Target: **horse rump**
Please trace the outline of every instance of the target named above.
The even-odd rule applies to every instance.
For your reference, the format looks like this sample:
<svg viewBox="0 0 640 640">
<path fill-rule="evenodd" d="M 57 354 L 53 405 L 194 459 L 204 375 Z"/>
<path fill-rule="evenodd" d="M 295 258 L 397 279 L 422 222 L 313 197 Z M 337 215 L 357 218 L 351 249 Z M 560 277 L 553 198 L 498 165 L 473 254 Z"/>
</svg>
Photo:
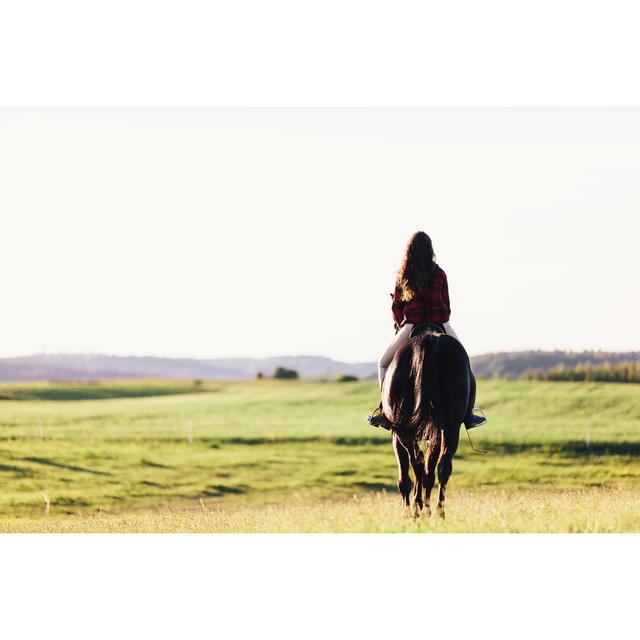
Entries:
<svg viewBox="0 0 640 640">
<path fill-rule="evenodd" d="M 429 438 L 430 432 L 434 429 L 442 429 L 442 424 L 437 363 L 440 340 L 447 337 L 437 333 L 427 332 L 413 338 L 402 348 L 397 353 L 386 376 L 383 391 L 383 408 L 388 418 L 396 425 L 395 429 L 400 436 L 409 436 L 418 441 Z"/>
</svg>

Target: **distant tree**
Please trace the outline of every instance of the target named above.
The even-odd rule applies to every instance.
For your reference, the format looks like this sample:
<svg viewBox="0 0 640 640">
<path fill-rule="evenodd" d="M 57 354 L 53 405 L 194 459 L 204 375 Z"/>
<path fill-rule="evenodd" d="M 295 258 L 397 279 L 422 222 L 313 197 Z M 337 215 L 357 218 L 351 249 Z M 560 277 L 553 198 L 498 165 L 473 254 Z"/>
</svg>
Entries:
<svg viewBox="0 0 640 640">
<path fill-rule="evenodd" d="M 338 376 L 336 380 L 338 382 L 352 382 L 360 380 L 356 377 L 356 376 L 348 374 L 344 374 L 339 376 Z"/>
<path fill-rule="evenodd" d="M 259 371 L 258 371 L 256 375 L 256 379 L 260 380 L 264 378 L 264 376 L 263 372 Z"/>
<path fill-rule="evenodd" d="M 194 380 L 193 381 L 193 386 L 198 388 L 202 386 L 203 382 L 201 379 L 196 379 Z"/>
<path fill-rule="evenodd" d="M 297 371 L 292 369 L 288 369 L 283 367 L 278 367 L 275 371 L 273 377 L 275 379 L 298 379 L 299 375 Z"/>
<path fill-rule="evenodd" d="M 613 363 L 607 360 L 600 364 L 584 363 L 579 363 L 571 368 L 561 365 L 553 368 L 540 376 L 540 379 L 555 381 L 573 381 L 635 383 L 640 383 L 640 362 L 621 361 Z"/>
</svg>

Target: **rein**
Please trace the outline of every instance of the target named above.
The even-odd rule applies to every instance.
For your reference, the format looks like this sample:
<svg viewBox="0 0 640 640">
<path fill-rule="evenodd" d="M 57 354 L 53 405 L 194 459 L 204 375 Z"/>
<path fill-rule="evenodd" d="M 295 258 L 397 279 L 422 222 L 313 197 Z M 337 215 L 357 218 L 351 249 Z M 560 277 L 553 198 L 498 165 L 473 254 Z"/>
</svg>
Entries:
<svg viewBox="0 0 640 640">
<path fill-rule="evenodd" d="M 476 448 L 473 444 L 470 436 L 469 431 L 465 426 L 465 431 L 466 431 L 470 446 L 475 451 L 482 454 L 488 454 L 488 451 L 486 450 Z"/>
</svg>

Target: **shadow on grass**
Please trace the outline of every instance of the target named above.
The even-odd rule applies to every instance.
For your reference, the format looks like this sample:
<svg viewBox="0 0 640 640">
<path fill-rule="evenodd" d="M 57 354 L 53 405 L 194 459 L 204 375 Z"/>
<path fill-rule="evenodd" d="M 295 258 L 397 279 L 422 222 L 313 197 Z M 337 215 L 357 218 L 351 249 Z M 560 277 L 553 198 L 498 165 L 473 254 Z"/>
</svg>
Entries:
<svg viewBox="0 0 640 640">
<path fill-rule="evenodd" d="M 525 443 L 511 442 L 493 442 L 488 438 L 474 443 L 493 453 L 503 455 L 512 455 L 532 453 L 536 454 L 559 455 L 578 458 L 600 456 L 610 456 L 633 457 L 640 456 L 640 442 L 618 441 L 598 441 L 592 442 L 588 445 L 582 440 L 570 440 L 563 442 L 529 442 Z M 391 441 L 390 437 L 385 438 L 377 437 L 331 437 L 311 436 L 309 437 L 265 437 L 247 438 L 237 437 L 205 441 L 208 446 L 218 448 L 227 445 L 253 446 L 283 444 L 326 444 L 344 447 L 379 446 L 388 447 Z M 458 454 L 457 458 L 461 459 L 462 455 Z"/>
<path fill-rule="evenodd" d="M 26 468 L 9 465 L 0 464 L 0 472 L 5 472 L 14 473 L 22 477 L 32 476 L 33 474 L 30 470 Z"/>
<path fill-rule="evenodd" d="M 398 490 L 395 484 L 380 482 L 359 482 L 353 484 L 353 486 L 366 491 L 378 492 L 383 491 L 390 491 L 394 492 Z"/>
<path fill-rule="evenodd" d="M 30 462 L 45 465 L 77 472 L 82 472 L 102 476 L 112 476 L 110 472 L 99 471 L 83 467 L 59 463 L 47 458 L 30 457 L 19 458 L 26 462 Z"/>
<path fill-rule="evenodd" d="M 170 467 L 167 465 L 159 463 L 156 463 L 146 459 L 142 459 L 141 464 L 148 467 L 155 468 L 169 469 Z"/>
<path fill-rule="evenodd" d="M 208 497 L 213 497 L 231 494 L 235 495 L 239 494 L 243 494 L 247 492 L 246 487 L 219 484 L 217 485 L 212 485 L 208 486 L 206 490 L 201 495 Z"/>
<path fill-rule="evenodd" d="M 81 382 L 72 384 L 54 384 L 50 387 L 33 388 L 28 386 L 22 388 L 18 387 L 9 392 L 5 390 L 0 393 L 0 401 L 73 401 L 148 398 L 167 396 L 219 392 L 220 388 L 182 385 L 175 386 L 169 385 L 141 385 L 133 386 L 111 385 L 107 383 L 87 382 Z"/>
<path fill-rule="evenodd" d="M 326 437 L 320 436 L 298 437 L 286 437 L 270 436 L 266 437 L 245 438 L 241 437 L 221 438 L 213 440 L 208 440 L 204 442 L 212 448 L 219 448 L 223 445 L 246 445 L 251 446 L 281 444 L 300 444 L 317 443 L 332 444 L 340 446 L 362 446 L 373 445 L 377 446 L 381 445 L 388 446 L 391 442 L 391 438 L 369 437 Z"/>
<path fill-rule="evenodd" d="M 485 441 L 485 448 L 489 448 L 490 452 L 511 455 L 531 453 L 554 455 L 561 455 L 569 458 L 573 457 L 577 458 L 607 456 L 633 457 L 640 456 L 640 442 L 628 442 L 602 441 L 592 442 L 587 445 L 585 441 L 572 441 L 548 443 L 493 443 Z"/>
<path fill-rule="evenodd" d="M 90 505 L 90 502 L 86 499 L 75 497 L 60 496 L 52 500 L 51 504 L 56 506 L 79 507 L 86 507 Z M 73 514 L 74 512 L 65 511 L 64 513 Z"/>
</svg>

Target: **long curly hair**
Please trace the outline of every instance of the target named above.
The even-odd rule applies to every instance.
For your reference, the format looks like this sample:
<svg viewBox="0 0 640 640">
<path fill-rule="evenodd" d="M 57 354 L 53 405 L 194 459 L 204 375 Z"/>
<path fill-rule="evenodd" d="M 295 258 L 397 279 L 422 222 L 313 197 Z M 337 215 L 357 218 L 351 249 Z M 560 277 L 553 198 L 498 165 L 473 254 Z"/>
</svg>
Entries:
<svg viewBox="0 0 640 640">
<path fill-rule="evenodd" d="M 396 286 L 401 290 L 401 297 L 403 301 L 408 301 L 428 290 L 432 276 L 436 267 L 435 262 L 435 255 L 431 239 L 425 232 L 419 231 L 412 235 L 406 246 L 401 265 L 397 275 Z"/>
</svg>

